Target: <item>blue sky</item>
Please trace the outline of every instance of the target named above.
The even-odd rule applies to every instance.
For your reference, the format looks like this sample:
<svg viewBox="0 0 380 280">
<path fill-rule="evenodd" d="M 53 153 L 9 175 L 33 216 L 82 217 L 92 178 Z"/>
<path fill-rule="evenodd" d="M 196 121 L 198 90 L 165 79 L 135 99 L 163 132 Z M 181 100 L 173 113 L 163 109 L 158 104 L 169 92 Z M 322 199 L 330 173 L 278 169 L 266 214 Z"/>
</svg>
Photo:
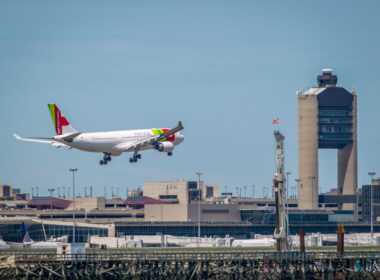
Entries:
<svg viewBox="0 0 380 280">
<path fill-rule="evenodd" d="M 41 194 L 46 194 L 49 187 L 71 186 L 70 167 L 78 167 L 77 182 L 80 189 L 92 185 L 96 194 L 103 194 L 104 186 L 119 188 L 122 195 L 126 187 L 133 188 L 147 181 L 183 179 L 196 180 L 195 171 L 202 170 L 205 183 L 219 185 L 235 192 L 236 187 L 248 186 L 250 196 L 252 183 L 256 185 L 256 196 L 262 196 L 263 188 L 271 185 L 275 166 L 274 155 L 273 118 L 280 118 L 279 128 L 286 137 L 286 170 L 290 170 L 290 186 L 297 175 L 297 105 L 296 92 L 316 85 L 316 78 L 321 68 L 334 68 L 338 77 L 338 83 L 349 90 L 356 89 L 358 96 L 359 185 L 369 182 L 367 171 L 377 171 L 380 175 L 379 160 L 380 134 L 377 116 L 380 100 L 378 89 L 380 70 L 379 1 L 86 1 L 0 1 L 0 118 L 2 142 L 0 146 L 0 183 L 11 184 L 27 192 L 38 185 Z M 184 126 L 185 142 L 174 151 L 174 156 L 170 158 L 155 151 L 144 152 L 142 161 L 132 165 L 128 161 L 128 155 L 117 157 L 106 167 L 98 165 L 101 155 L 71 150 L 57 149 L 45 144 L 18 142 L 11 136 L 15 132 L 23 136 L 52 136 L 54 131 L 46 103 L 57 103 L 73 126 L 81 132 L 160 127 L 174 127 L 182 119 Z M 336 186 L 336 150 L 320 150 L 320 186 L 323 191 Z"/>
</svg>

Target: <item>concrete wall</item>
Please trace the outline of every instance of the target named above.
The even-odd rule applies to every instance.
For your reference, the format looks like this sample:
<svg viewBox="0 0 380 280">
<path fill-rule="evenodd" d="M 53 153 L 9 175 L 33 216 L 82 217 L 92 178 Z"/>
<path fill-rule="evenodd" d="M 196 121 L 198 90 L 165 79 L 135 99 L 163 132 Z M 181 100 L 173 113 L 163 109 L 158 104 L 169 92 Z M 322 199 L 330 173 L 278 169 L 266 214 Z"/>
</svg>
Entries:
<svg viewBox="0 0 380 280">
<path fill-rule="evenodd" d="M 188 196 L 187 181 L 165 181 L 161 182 L 144 182 L 143 187 L 143 195 L 149 197 L 159 199 L 159 196 L 168 194 L 169 195 L 177 195 L 180 204 L 188 204 Z"/>
<path fill-rule="evenodd" d="M 89 210 L 94 209 L 104 209 L 105 207 L 105 198 L 103 197 L 83 197 L 81 198 L 75 198 L 75 208 L 76 210 L 83 209 Z M 73 204 L 72 204 L 65 210 L 72 210 L 73 208 Z M 72 198 L 66 198 L 66 200 L 68 200 L 72 201 Z"/>
<path fill-rule="evenodd" d="M 184 204 L 152 204 L 150 205 L 145 205 L 144 214 L 145 221 L 188 221 L 188 205 Z"/>
<path fill-rule="evenodd" d="M 198 221 L 198 206 L 196 203 L 191 205 L 175 204 L 145 205 L 145 221 L 168 221 L 166 222 L 175 221 Z M 201 204 L 201 221 L 206 221 L 210 222 L 215 221 L 236 221 L 234 222 L 240 221 L 240 211 L 238 205 L 217 205 Z"/>
<path fill-rule="evenodd" d="M 353 126 L 352 124 L 353 135 L 352 133 L 353 141 L 351 144 L 347 144 L 343 149 L 338 149 L 338 193 L 346 195 L 351 194 L 355 194 L 357 189 L 357 97 L 354 91 L 353 106 L 352 112 L 353 116 L 352 118 Z M 345 203 L 345 205 L 338 207 L 345 210 L 356 210 L 356 204 L 350 203 Z"/>
<path fill-rule="evenodd" d="M 298 176 L 301 180 L 298 187 L 299 201 L 298 207 L 301 209 L 318 209 L 318 106 L 317 95 L 311 95 L 303 94 L 298 96 Z M 315 179 L 310 179 L 310 177 L 315 177 Z"/>
<path fill-rule="evenodd" d="M 201 204 L 201 221 L 214 222 L 212 221 L 225 222 L 234 221 L 236 222 L 241 221 L 240 216 L 240 208 L 236 205 L 213 205 Z M 191 221 L 198 221 L 198 204 L 190 204 L 188 212 L 188 219 Z"/>
</svg>

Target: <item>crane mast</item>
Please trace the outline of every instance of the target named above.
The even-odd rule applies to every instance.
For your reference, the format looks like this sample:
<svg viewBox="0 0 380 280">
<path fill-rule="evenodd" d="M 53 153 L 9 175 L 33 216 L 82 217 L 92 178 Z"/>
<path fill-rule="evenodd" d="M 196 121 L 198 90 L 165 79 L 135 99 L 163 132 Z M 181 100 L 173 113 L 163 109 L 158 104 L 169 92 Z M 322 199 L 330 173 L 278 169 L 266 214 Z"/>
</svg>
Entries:
<svg viewBox="0 0 380 280">
<path fill-rule="evenodd" d="M 278 130 L 274 130 L 274 134 L 276 142 L 276 167 L 277 171 L 274 177 L 274 188 L 276 211 L 276 226 L 274 236 L 277 242 L 277 251 L 287 251 L 291 249 L 288 241 L 287 222 L 286 208 L 285 204 L 284 195 L 284 179 L 283 162 L 284 158 L 283 143 L 285 138 Z"/>
</svg>

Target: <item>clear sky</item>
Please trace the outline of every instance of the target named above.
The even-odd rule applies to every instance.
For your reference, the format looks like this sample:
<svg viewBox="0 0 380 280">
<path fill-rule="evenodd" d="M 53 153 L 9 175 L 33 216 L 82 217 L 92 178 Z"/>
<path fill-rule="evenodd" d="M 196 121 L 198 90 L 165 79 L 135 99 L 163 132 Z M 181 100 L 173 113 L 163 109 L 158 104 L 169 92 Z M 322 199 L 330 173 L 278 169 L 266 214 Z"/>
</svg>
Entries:
<svg viewBox="0 0 380 280">
<path fill-rule="evenodd" d="M 0 165 L 0 184 L 12 184 L 27 192 L 38 185 L 41 194 L 46 194 L 49 187 L 71 186 L 70 167 L 78 167 L 77 182 L 79 189 L 92 185 L 96 194 L 103 194 L 104 186 L 120 188 L 120 194 L 125 195 L 125 187 L 133 188 L 147 181 L 182 179 L 196 180 L 195 172 L 201 170 L 206 184 L 215 184 L 234 192 L 237 187 L 247 186 L 247 196 L 252 194 L 252 184 L 256 185 L 256 196 L 263 195 L 263 187 L 271 187 L 275 164 L 272 119 L 280 118 L 279 130 L 286 136 L 286 170 L 290 171 L 290 185 L 295 185 L 294 180 L 297 176 L 297 90 L 304 90 L 316 85 L 316 78 L 321 68 L 334 68 L 338 77 L 338 83 L 349 90 L 356 89 L 358 97 L 358 135 L 359 185 L 369 182 L 368 171 L 376 171 L 380 176 L 380 135 L 378 115 L 380 100 L 379 86 L 380 80 L 380 1 L 93 1 L 0 1 L 0 122 L 1 126 Z M 73 150 L 57 149 L 47 144 L 19 142 L 12 135 L 49 137 L 55 134 L 46 103 L 57 103 L 74 128 L 82 132 L 161 127 L 174 127 L 180 119 L 185 127 L 185 141 L 174 152 L 171 158 L 156 151 L 143 152 L 143 158 L 136 164 L 129 164 L 128 155 L 116 156 L 108 166 L 99 166 L 101 155 Z M 320 150 L 320 187 L 324 191 L 336 186 L 336 150 Z"/>
</svg>

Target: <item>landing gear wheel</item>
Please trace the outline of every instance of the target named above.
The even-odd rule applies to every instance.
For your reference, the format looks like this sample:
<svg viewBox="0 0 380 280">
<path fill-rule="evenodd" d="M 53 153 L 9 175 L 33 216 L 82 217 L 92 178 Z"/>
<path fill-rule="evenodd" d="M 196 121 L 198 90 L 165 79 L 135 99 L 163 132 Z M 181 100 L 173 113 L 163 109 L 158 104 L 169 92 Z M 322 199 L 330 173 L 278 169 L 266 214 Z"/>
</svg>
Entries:
<svg viewBox="0 0 380 280">
<path fill-rule="evenodd" d="M 168 152 L 167 154 L 168 156 L 172 156 L 172 152 Z"/>
<path fill-rule="evenodd" d="M 111 161 L 111 157 L 109 155 L 106 159 L 107 161 Z"/>
<path fill-rule="evenodd" d="M 130 158 L 129 160 L 131 164 L 132 163 L 134 162 L 134 158 Z"/>
<path fill-rule="evenodd" d="M 107 165 L 108 162 L 107 161 L 103 161 L 104 165 Z"/>
<path fill-rule="evenodd" d="M 136 158 L 141 159 L 141 154 L 137 154 L 136 157 Z"/>
<path fill-rule="evenodd" d="M 99 163 L 101 164 L 99 165 L 101 165 L 105 164 L 104 163 L 103 159 L 102 161 L 101 159 Z"/>
<path fill-rule="evenodd" d="M 136 157 L 132 160 L 136 163 L 138 159 Z"/>
</svg>

